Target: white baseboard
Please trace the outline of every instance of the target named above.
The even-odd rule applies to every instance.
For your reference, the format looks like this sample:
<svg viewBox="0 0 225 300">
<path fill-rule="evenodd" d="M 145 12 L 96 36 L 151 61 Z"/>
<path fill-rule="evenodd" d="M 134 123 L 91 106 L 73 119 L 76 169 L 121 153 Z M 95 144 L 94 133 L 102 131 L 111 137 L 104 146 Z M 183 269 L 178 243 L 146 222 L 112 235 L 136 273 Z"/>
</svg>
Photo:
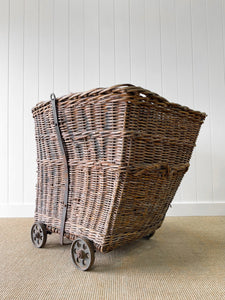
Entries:
<svg viewBox="0 0 225 300">
<path fill-rule="evenodd" d="M 225 203 L 220 202 L 210 203 L 198 202 L 200 203 L 172 203 L 172 207 L 170 207 L 167 213 L 167 216 L 225 216 Z"/>
<path fill-rule="evenodd" d="M 35 204 L 0 204 L 0 217 L 15 217 L 13 218 L 20 217 L 33 217 L 34 215 L 35 208 Z"/>
<path fill-rule="evenodd" d="M 202 203 L 198 202 L 200 203 L 174 203 L 172 204 L 172 208 L 170 207 L 167 213 L 167 216 L 222 216 L 220 215 L 225 216 L 225 203 Z M 34 213 L 35 205 L 33 204 L 0 204 L 0 217 L 33 217 Z"/>
</svg>

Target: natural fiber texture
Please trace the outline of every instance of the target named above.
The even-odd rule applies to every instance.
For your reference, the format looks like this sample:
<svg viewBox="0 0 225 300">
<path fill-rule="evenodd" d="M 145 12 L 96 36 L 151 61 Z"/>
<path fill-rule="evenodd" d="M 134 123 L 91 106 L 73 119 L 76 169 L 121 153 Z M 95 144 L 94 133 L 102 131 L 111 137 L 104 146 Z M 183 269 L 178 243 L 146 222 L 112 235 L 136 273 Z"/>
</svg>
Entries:
<svg viewBox="0 0 225 300">
<path fill-rule="evenodd" d="M 96 262 L 91 272 L 82 272 L 75 268 L 70 257 L 70 246 L 60 246 L 58 241 L 59 237 L 53 234 L 49 236 L 45 248 L 36 249 L 30 241 L 30 228 L 33 222 L 32 218 L 22 219 L 0 219 L 0 300 L 71 300 L 75 299 L 84 300 L 220 300 L 225 299 L 225 237 L 224 233 L 225 223 L 225 217 L 166 217 L 163 225 L 150 240 L 137 240 L 106 254 L 96 253 Z"/>
<path fill-rule="evenodd" d="M 191 155 L 201 124 L 205 118 L 205 114 L 191 110 L 180 105 L 171 103 L 158 95 L 142 88 L 127 84 L 106 88 L 99 88 L 88 92 L 72 94 L 57 99 L 57 107 L 59 119 L 59 125 L 66 150 L 69 170 L 69 194 L 65 234 L 68 238 L 73 239 L 77 236 L 83 236 L 94 242 L 95 247 L 103 252 L 107 252 L 123 244 L 149 234 L 161 226 L 167 210 L 184 175 L 188 168 Z M 49 231 L 60 232 L 65 187 L 64 164 L 54 125 L 52 107 L 50 102 L 37 104 L 33 111 L 35 122 L 37 149 L 38 176 L 35 220 L 45 223 Z"/>
</svg>

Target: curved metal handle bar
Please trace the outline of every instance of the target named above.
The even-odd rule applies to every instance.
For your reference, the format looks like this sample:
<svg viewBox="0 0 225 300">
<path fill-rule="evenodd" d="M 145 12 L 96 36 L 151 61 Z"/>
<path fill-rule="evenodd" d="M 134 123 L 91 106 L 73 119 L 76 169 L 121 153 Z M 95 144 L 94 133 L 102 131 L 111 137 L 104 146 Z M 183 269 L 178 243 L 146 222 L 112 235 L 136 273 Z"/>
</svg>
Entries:
<svg viewBox="0 0 225 300">
<path fill-rule="evenodd" d="M 68 167 L 68 163 L 66 155 L 65 148 L 63 142 L 62 135 L 59 127 L 58 118 L 58 114 L 57 110 L 56 101 L 57 100 L 55 94 L 51 94 L 51 96 L 50 97 L 53 111 L 54 123 L 57 135 L 58 140 L 61 150 L 63 156 L 64 168 L 65 188 L 64 199 L 63 206 L 63 210 L 61 219 L 60 238 L 60 244 L 63 245 L 64 241 L 64 235 L 66 216 L 67 212 L 68 194 L 69 184 Z"/>
</svg>

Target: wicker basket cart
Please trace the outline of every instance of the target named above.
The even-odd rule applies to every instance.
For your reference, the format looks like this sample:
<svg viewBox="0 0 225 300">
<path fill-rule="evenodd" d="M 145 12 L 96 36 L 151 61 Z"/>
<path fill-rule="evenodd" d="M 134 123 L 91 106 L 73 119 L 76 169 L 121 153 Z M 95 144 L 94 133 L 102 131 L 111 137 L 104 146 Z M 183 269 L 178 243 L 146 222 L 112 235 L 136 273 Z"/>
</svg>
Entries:
<svg viewBox="0 0 225 300">
<path fill-rule="evenodd" d="M 31 239 L 35 246 L 39 248 L 45 245 L 49 233 L 59 233 L 61 245 L 65 237 L 72 241 L 71 252 L 72 259 L 76 266 L 82 270 L 88 270 L 93 265 L 96 249 L 102 252 L 108 252 L 128 242 L 144 237 L 150 238 L 161 225 L 170 204 L 183 177 L 189 166 L 189 162 L 201 125 L 206 117 L 204 113 L 198 112 L 177 104 L 171 103 L 158 95 L 140 87 L 129 84 L 125 84 L 106 88 L 98 88 L 87 92 L 70 94 L 57 99 L 51 94 L 51 101 L 39 103 L 32 110 L 35 123 L 35 131 L 37 150 L 37 161 L 38 169 L 35 217 L 35 222 L 31 229 Z"/>
</svg>

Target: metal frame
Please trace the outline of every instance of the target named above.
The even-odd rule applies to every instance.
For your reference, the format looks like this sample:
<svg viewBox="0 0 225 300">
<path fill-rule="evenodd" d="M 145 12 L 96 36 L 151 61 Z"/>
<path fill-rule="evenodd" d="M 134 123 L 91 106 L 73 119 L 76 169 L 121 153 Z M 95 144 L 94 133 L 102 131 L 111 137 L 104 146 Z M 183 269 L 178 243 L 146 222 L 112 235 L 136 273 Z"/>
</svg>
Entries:
<svg viewBox="0 0 225 300">
<path fill-rule="evenodd" d="M 63 207 L 63 211 L 61 220 L 60 237 L 60 244 L 63 245 L 64 243 L 64 236 L 65 224 L 67 212 L 68 195 L 69 185 L 68 167 L 68 163 L 66 155 L 65 148 L 63 142 L 62 135 L 59 127 L 58 118 L 58 114 L 57 110 L 56 101 L 57 100 L 55 95 L 54 93 L 50 95 L 53 112 L 54 122 L 59 144 L 63 155 L 64 168 L 65 188 L 64 198 Z"/>
</svg>

